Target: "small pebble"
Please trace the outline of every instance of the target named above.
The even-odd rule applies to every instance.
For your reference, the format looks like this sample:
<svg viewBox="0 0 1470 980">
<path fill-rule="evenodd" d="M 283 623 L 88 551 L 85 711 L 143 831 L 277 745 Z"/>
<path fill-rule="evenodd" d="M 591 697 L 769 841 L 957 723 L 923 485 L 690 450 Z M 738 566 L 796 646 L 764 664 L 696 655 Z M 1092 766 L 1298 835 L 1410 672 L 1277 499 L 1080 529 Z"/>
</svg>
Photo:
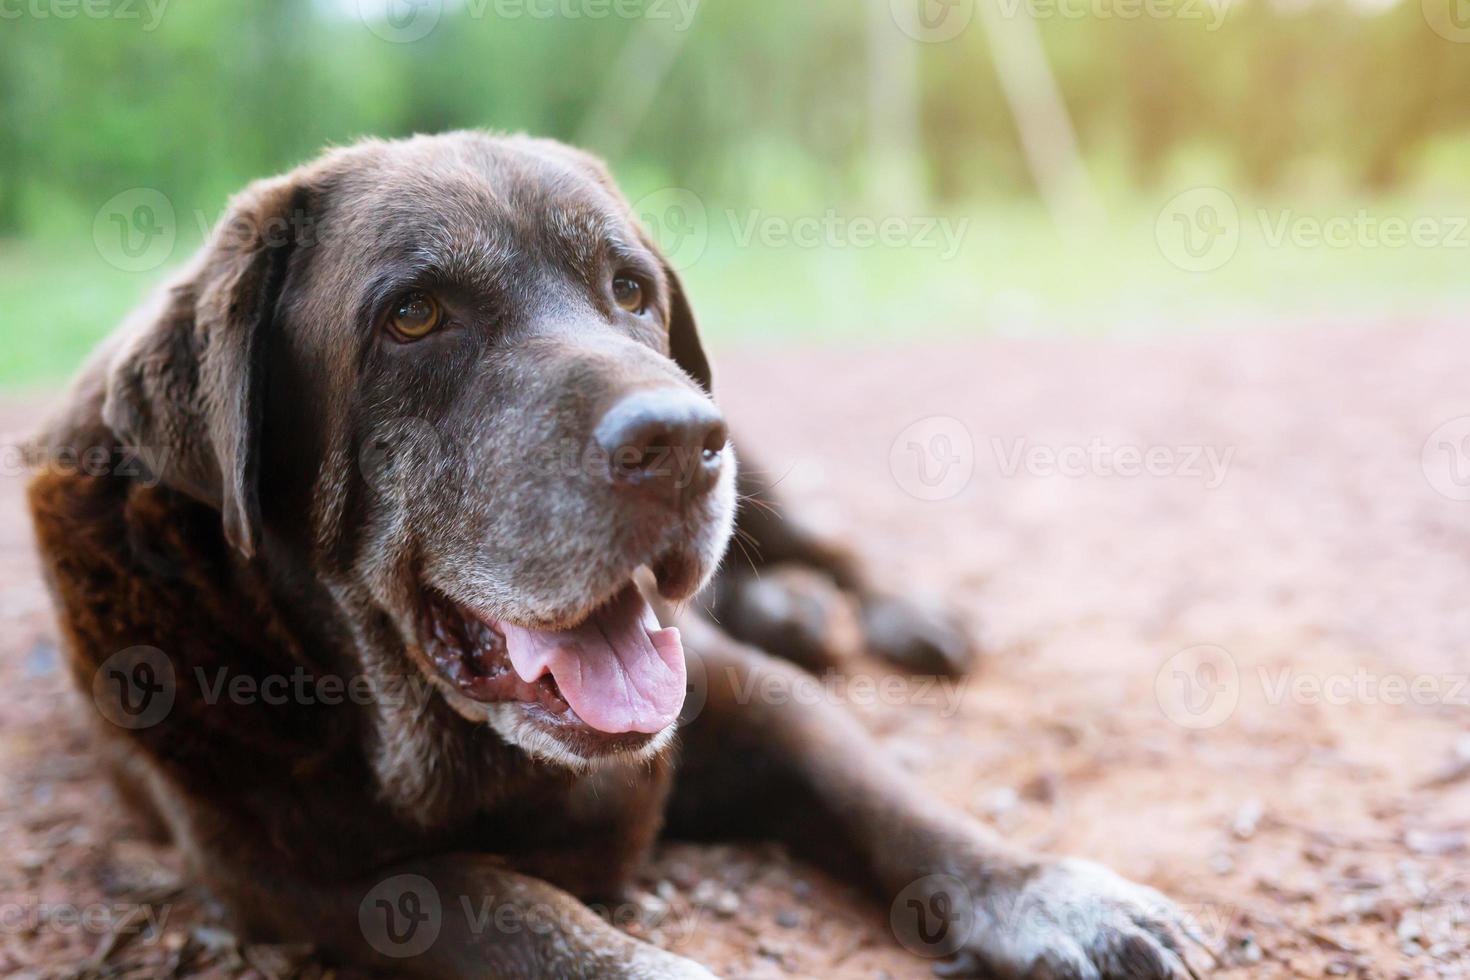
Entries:
<svg viewBox="0 0 1470 980">
<path fill-rule="evenodd" d="M 1237 945 L 1237 957 L 1240 962 L 1253 964 L 1258 963 L 1262 960 L 1264 955 L 1262 949 L 1257 943 L 1253 936 L 1244 936 Z"/>
<path fill-rule="evenodd" d="M 699 873 L 689 862 L 680 861 L 673 864 L 670 870 L 670 876 L 677 886 L 687 891 L 695 888 L 701 881 Z"/>
<path fill-rule="evenodd" d="M 1018 792 L 1014 788 L 1004 787 L 995 790 L 986 795 L 982 803 L 983 811 L 992 816 L 1000 816 L 1008 813 L 1015 809 L 1020 799 Z"/>
<path fill-rule="evenodd" d="M 734 891 L 726 890 L 715 899 L 713 906 L 717 914 L 726 917 L 733 916 L 741 909 L 741 899 Z"/>
<path fill-rule="evenodd" d="M 647 893 L 642 893 L 637 896 L 638 907 L 649 920 L 661 919 L 668 911 L 669 905 L 667 901 L 653 894 Z"/>
<path fill-rule="evenodd" d="M 1459 737 L 1456 742 L 1454 748 L 1454 753 L 1457 758 L 1464 761 L 1470 762 L 1470 733 Z"/>
<path fill-rule="evenodd" d="M 1260 801 L 1252 799 L 1248 801 L 1239 808 L 1232 822 L 1231 832 L 1238 840 L 1249 840 L 1254 836 L 1264 812 L 1264 808 Z"/>
<path fill-rule="evenodd" d="M 1405 844 L 1413 853 L 1431 856 L 1444 856 L 1465 851 L 1467 844 L 1466 838 L 1462 833 L 1441 831 L 1408 830 L 1405 835 Z"/>
</svg>

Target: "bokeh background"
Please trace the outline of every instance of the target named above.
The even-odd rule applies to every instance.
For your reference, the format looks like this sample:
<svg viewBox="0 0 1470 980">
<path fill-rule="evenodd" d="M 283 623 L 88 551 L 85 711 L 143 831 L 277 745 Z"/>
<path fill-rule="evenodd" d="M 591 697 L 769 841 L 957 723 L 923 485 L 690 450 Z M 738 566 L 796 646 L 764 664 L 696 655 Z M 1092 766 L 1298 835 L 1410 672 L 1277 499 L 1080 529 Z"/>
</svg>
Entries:
<svg viewBox="0 0 1470 980">
<path fill-rule="evenodd" d="M 716 361 L 720 403 L 789 508 L 861 553 L 883 587 L 948 604 L 971 625 L 982 653 L 956 704 L 938 707 L 915 686 L 878 705 L 842 700 L 930 793 L 1026 847 L 1094 858 L 1170 894 L 1200 919 L 1228 979 L 1470 977 L 1470 389 L 1470 332 L 1470 0 L 147 0 L 0 0 L 0 841 L 0 976 L 341 978 L 308 947 L 266 945 L 236 934 L 172 849 L 147 842 L 110 793 L 85 728 L 92 705 L 75 695 L 26 520 L 20 443 L 89 348 L 195 247 L 242 185 L 355 139 L 478 126 L 556 136 L 602 154 L 684 278 Z M 788 855 L 759 846 L 662 845 L 639 879 L 631 931 L 734 977 L 929 977 L 932 963 L 901 950 L 893 911 Z M 47 916 L 58 906 L 168 915 L 147 931 L 68 927 Z M 893 680 L 891 666 L 842 650 L 841 675 Z"/>
<path fill-rule="evenodd" d="M 1470 206 L 1470 22 L 1434 0 L 1242 0 L 801 0 L 264 0 L 243 4 L 150 0 L 3 0 L 0 24 L 0 384 L 44 384 L 62 376 L 166 268 L 183 260 L 245 181 L 289 167 L 335 142 L 465 127 L 523 130 L 576 142 L 604 155 L 660 235 L 671 235 L 715 344 L 931 333 L 1186 330 L 1202 325 L 1451 307 L 1469 288 L 1470 233 L 1460 226 Z M 1422 223 L 1423 235 L 1375 232 L 1381 222 Z M 1209 256 L 1180 253 L 1186 230 Z M 887 223 L 887 235 L 863 237 L 869 223 Z"/>
</svg>

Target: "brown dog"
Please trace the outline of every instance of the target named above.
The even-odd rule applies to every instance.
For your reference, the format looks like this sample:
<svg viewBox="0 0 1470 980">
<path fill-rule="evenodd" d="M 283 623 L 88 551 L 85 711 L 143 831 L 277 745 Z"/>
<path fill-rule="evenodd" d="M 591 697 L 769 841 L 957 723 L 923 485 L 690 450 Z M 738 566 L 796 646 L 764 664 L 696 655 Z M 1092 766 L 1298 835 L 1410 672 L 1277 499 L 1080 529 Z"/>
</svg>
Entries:
<svg viewBox="0 0 1470 980">
<path fill-rule="evenodd" d="M 1169 977 L 1186 975 L 1182 921 L 1167 900 L 1089 863 L 1022 854 L 911 786 L 842 711 L 785 697 L 799 670 L 740 642 L 777 636 L 805 663 L 822 656 L 821 590 L 790 584 L 789 604 L 749 601 L 752 579 L 724 576 L 714 586 L 729 632 L 689 615 L 678 630 L 661 628 L 649 603 L 686 601 L 714 577 L 736 518 L 736 465 L 686 296 L 595 159 L 550 141 L 463 133 L 353 146 L 246 190 L 197 259 L 90 360 L 41 451 L 138 457 L 143 465 L 40 473 L 29 499 L 76 680 L 105 716 L 101 741 L 125 796 L 181 847 L 193 869 L 253 936 L 310 940 L 347 961 L 425 976 L 702 977 L 704 968 L 618 932 L 581 903 L 620 892 L 659 835 L 766 835 L 862 881 L 894 908 L 901 939 L 930 953 L 964 953 L 1002 976 Z M 953 665 L 964 645 L 943 621 L 873 592 L 841 553 L 756 508 L 738 518 L 762 561 L 803 568 L 859 601 L 869 645 L 910 664 Z M 506 928 L 540 910 L 541 928 Z"/>
</svg>

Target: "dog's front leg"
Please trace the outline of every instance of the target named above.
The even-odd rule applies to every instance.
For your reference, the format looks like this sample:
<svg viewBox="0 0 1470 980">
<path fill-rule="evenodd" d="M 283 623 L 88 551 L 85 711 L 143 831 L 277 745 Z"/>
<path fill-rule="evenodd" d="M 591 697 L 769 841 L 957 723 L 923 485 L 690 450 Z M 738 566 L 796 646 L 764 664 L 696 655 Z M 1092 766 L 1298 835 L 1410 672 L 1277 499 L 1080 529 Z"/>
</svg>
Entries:
<svg viewBox="0 0 1470 980">
<path fill-rule="evenodd" d="M 243 920 L 250 933 L 312 942 L 336 958 L 396 975 L 455 980 L 459 978 L 623 978 L 627 980 L 713 980 L 713 975 L 698 964 L 628 936 L 609 925 L 571 895 L 543 881 L 507 870 L 498 860 L 476 854 L 452 854 L 398 865 L 350 886 L 325 887 L 300 880 L 287 880 L 256 869 L 221 876 L 217 865 L 209 884 Z"/>
<path fill-rule="evenodd" d="M 814 679 L 787 663 L 740 644 L 702 621 L 684 624 L 692 677 L 701 679 L 684 735 L 684 752 L 670 813 L 669 832 L 693 837 L 760 836 L 786 841 L 798 855 L 865 882 L 890 908 L 897 937 L 913 951 L 932 956 L 964 954 L 999 977 L 1172 979 L 1191 976 L 1185 948 L 1191 930 L 1180 910 L 1153 889 L 1134 884 L 1091 862 L 1045 858 L 1010 846 L 967 817 L 922 792 L 883 758 L 881 749 L 846 711 L 823 699 Z"/>
</svg>

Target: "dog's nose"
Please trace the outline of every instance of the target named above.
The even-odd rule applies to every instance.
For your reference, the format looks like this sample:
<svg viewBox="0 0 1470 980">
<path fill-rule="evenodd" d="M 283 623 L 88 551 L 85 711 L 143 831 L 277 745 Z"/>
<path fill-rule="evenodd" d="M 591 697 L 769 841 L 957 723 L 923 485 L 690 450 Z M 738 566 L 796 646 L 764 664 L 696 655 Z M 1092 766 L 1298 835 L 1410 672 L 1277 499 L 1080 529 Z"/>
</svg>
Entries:
<svg viewBox="0 0 1470 980">
<path fill-rule="evenodd" d="M 637 392 L 620 400 L 602 417 L 595 430 L 595 440 L 608 459 L 610 480 L 621 487 L 637 489 L 676 505 L 706 493 L 716 482 L 724 463 L 728 433 L 722 416 L 711 402 L 695 394 L 670 387 Z"/>
</svg>

